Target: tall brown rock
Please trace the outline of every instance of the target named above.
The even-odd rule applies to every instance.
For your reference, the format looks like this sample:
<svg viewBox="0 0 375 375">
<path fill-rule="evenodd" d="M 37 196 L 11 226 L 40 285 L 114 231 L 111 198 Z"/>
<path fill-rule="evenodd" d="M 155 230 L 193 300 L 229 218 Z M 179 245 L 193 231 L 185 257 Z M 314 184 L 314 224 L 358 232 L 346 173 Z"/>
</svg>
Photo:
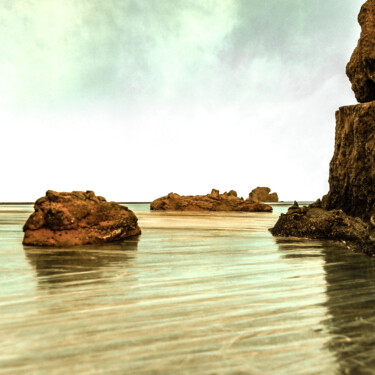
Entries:
<svg viewBox="0 0 375 375">
<path fill-rule="evenodd" d="M 281 215 L 275 227 L 271 229 L 272 234 L 280 236 L 295 236 L 315 238 L 322 238 L 348 241 L 357 249 L 371 255 L 375 253 L 375 0 L 368 0 L 361 8 L 358 19 L 362 29 L 360 38 L 346 69 L 347 74 L 352 84 L 352 88 L 360 104 L 341 107 L 336 113 L 336 129 L 334 154 L 330 163 L 329 176 L 330 189 L 327 195 L 309 207 L 297 208 Z"/>
<path fill-rule="evenodd" d="M 358 21 L 361 27 L 361 34 L 356 47 L 346 68 L 346 72 L 352 84 L 352 88 L 355 94 L 357 100 L 361 103 L 367 102 L 375 100 L 375 0 L 368 0 L 361 8 L 358 18 Z"/>
<path fill-rule="evenodd" d="M 341 209 L 347 214 L 367 220 L 375 213 L 375 101 L 368 103 L 341 107 L 336 113 L 336 125 L 335 148 L 333 157 L 330 163 L 330 170 L 329 177 L 330 189 L 328 194 L 323 200 L 324 207 L 327 209 Z"/>
<path fill-rule="evenodd" d="M 329 192 L 323 200 L 323 206 L 327 209 L 342 209 L 346 214 L 368 220 L 375 212 L 375 96 L 375 0 L 368 0 L 362 6 L 358 18 L 362 30 L 358 43 L 346 68 L 347 74 L 352 83 L 352 88 L 358 101 L 364 104 L 353 105 L 341 107 L 336 113 L 336 129 L 334 154 L 330 164 L 329 178 L 330 188 Z"/>
</svg>

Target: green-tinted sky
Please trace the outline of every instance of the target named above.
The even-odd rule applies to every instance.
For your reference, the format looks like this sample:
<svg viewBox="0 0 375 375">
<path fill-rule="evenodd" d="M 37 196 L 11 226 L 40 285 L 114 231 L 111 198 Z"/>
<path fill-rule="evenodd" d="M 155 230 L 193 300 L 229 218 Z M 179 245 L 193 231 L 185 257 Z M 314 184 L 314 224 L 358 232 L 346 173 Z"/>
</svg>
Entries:
<svg viewBox="0 0 375 375">
<path fill-rule="evenodd" d="M 316 199 L 328 190 L 328 164 L 333 152 L 334 112 L 338 106 L 355 103 L 345 74 L 345 66 L 360 34 L 356 18 L 362 1 L 298 0 L 192 0 L 188 1 L 124 0 L 18 0 L 0 4 L 0 107 L 2 139 L 7 139 L 0 152 L 1 159 L 7 161 L 2 173 L 7 185 L 0 188 L 0 200 L 32 200 L 43 194 L 46 189 L 65 190 L 93 189 L 99 194 L 118 200 L 149 200 L 173 190 L 185 194 L 206 193 L 212 186 L 222 190 L 235 189 L 245 196 L 256 185 L 270 185 L 284 199 Z"/>
</svg>

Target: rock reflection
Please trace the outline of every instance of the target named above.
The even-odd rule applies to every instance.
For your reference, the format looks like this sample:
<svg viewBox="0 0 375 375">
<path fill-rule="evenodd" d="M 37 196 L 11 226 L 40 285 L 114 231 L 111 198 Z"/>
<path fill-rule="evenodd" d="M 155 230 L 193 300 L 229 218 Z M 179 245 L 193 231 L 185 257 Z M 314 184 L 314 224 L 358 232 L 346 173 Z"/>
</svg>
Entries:
<svg viewBox="0 0 375 375">
<path fill-rule="evenodd" d="M 326 301 L 321 304 L 326 308 L 326 318 L 321 323 L 327 332 L 328 340 L 325 346 L 336 358 L 338 368 L 335 373 L 353 375 L 375 373 L 375 260 L 365 255 L 353 253 L 342 244 L 329 241 L 310 240 L 286 238 L 276 238 L 279 249 L 283 254 L 282 258 L 287 259 L 300 265 L 303 258 L 303 263 L 309 268 L 314 266 L 313 259 L 321 258 L 326 288 Z M 316 275 L 314 280 L 310 280 L 312 284 L 317 282 Z"/>
<path fill-rule="evenodd" d="M 325 245 L 322 241 L 318 240 L 303 239 L 297 238 L 277 238 L 276 236 L 275 240 L 277 244 L 279 249 L 283 254 L 283 259 L 291 259 L 312 258 L 316 258 L 323 257 L 323 250 Z M 342 246 L 339 243 L 338 246 Z"/>
<path fill-rule="evenodd" d="M 326 323 L 332 336 L 328 346 L 336 355 L 340 368 L 339 374 L 373 374 L 375 369 L 375 263 L 373 259 L 363 255 L 353 253 L 348 250 L 336 251 L 332 248 L 325 248 L 324 252 L 327 287 L 327 307 L 331 317 Z"/>
<path fill-rule="evenodd" d="M 125 266 L 135 257 L 139 239 L 133 238 L 122 242 L 97 245 L 85 245 L 78 248 L 60 249 L 55 249 L 39 247 L 24 247 L 26 257 L 31 265 L 35 268 L 39 285 L 43 287 L 73 286 L 85 283 L 100 281 L 101 282 L 111 278 L 118 271 L 123 271 Z"/>
</svg>

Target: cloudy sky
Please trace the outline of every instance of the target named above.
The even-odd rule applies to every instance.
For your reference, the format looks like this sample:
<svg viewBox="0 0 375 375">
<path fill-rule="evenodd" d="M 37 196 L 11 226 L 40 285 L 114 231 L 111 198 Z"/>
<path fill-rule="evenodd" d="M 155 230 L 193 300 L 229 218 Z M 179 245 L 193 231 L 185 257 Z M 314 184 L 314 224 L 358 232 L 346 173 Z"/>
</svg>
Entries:
<svg viewBox="0 0 375 375">
<path fill-rule="evenodd" d="M 92 190 L 110 200 L 127 201 L 149 201 L 173 191 L 182 194 L 206 194 L 214 187 L 222 191 L 235 189 L 244 197 L 256 186 L 270 186 L 282 200 L 314 200 L 327 192 L 329 162 L 333 153 L 335 120 L 334 113 L 339 106 L 356 103 L 345 73 L 345 66 L 356 44 L 360 30 L 356 17 L 364 0 L 143 0 L 19 0 L 2 2 L 0 6 L 0 102 L 1 170 L 0 201 L 33 201 L 50 189 L 59 191 Z"/>
</svg>

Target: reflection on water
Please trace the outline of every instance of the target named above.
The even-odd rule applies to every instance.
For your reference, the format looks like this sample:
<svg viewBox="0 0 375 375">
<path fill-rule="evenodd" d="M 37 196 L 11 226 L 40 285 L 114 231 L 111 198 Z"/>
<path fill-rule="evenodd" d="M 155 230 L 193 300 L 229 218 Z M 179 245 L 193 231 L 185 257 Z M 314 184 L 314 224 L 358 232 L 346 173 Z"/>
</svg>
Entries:
<svg viewBox="0 0 375 375">
<path fill-rule="evenodd" d="M 67 372 L 83 374 L 101 373 L 124 374 L 363 374 L 375 372 L 373 356 L 375 319 L 375 265 L 372 259 L 348 251 L 342 245 L 329 242 L 273 238 L 267 230 L 288 206 L 276 205 L 274 213 L 175 213 L 149 211 L 147 204 L 130 207 L 136 211 L 143 233 L 138 239 L 130 239 L 120 243 L 65 249 L 22 247 L 22 225 L 32 210 L 31 206 L 0 206 L 0 374 L 63 374 Z"/>
<path fill-rule="evenodd" d="M 347 252 L 343 253 L 332 251 L 327 248 L 324 252 L 326 278 L 327 284 L 327 307 L 331 316 L 326 323 L 330 330 L 331 336 L 328 346 L 335 354 L 340 364 L 340 373 L 347 374 L 375 374 L 375 273 L 374 260 L 364 256 Z"/>
<path fill-rule="evenodd" d="M 313 266 L 315 257 L 321 258 L 324 272 L 325 294 L 326 301 L 322 305 L 327 308 L 326 316 L 322 322 L 329 336 L 325 346 L 335 355 L 338 364 L 337 373 L 342 374 L 375 374 L 375 265 L 373 259 L 363 255 L 350 252 L 342 245 L 326 241 L 307 241 L 300 239 L 276 239 L 280 249 L 284 254 L 284 259 L 291 259 L 303 259 Z"/>
<path fill-rule="evenodd" d="M 38 281 L 41 285 L 50 284 L 54 287 L 58 283 L 62 283 L 64 287 L 88 282 L 103 282 L 106 278 L 106 274 L 111 274 L 113 268 L 124 268 L 135 257 L 139 238 L 133 238 L 122 242 L 101 245 L 99 250 L 96 245 L 90 245 L 82 246 L 78 249 L 52 249 L 28 247 L 24 247 L 26 256 L 30 263 L 35 268 L 38 277 Z"/>
</svg>

